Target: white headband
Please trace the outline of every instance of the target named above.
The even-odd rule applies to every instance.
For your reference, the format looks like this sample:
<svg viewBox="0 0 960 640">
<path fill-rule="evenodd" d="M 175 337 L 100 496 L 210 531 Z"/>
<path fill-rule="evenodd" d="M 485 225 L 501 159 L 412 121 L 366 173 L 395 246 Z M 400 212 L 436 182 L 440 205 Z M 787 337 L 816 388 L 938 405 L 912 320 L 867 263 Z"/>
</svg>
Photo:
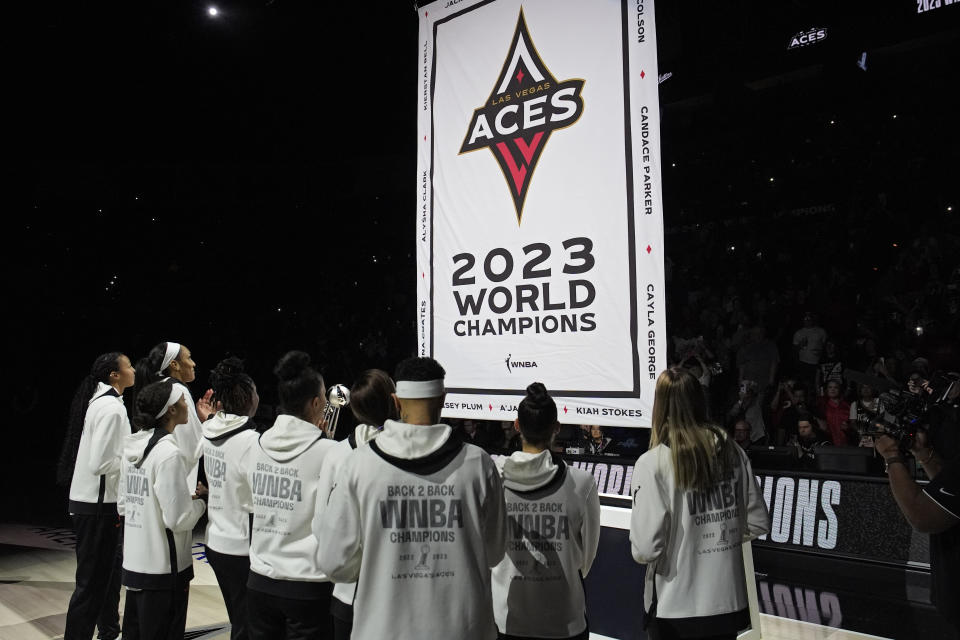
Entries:
<svg viewBox="0 0 960 640">
<path fill-rule="evenodd" d="M 178 356 L 181 349 L 181 345 L 174 342 L 167 342 L 166 351 L 160 367 L 157 373 L 159 375 L 163 375 L 163 371 L 169 367 L 170 363 Z"/>
<path fill-rule="evenodd" d="M 156 419 L 160 419 L 167 411 L 171 406 L 177 403 L 184 394 L 183 388 L 179 385 L 175 383 L 172 387 L 170 394 L 164 406 L 155 417 Z"/>
<path fill-rule="evenodd" d="M 434 398 L 443 396 L 444 392 L 444 383 L 443 379 L 437 379 L 426 381 L 398 381 L 396 384 L 396 394 L 398 398 L 405 399 L 415 399 Z"/>
</svg>

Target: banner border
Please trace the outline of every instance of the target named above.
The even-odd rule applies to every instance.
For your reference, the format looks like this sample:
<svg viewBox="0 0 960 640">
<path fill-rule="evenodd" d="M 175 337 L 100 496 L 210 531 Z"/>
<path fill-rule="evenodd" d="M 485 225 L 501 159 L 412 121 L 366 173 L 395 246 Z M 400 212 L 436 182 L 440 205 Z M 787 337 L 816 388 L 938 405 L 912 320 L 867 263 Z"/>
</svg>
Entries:
<svg viewBox="0 0 960 640">
<path fill-rule="evenodd" d="M 630 335 L 632 350 L 632 362 L 633 384 L 631 390 L 615 391 L 551 390 L 552 396 L 638 399 L 641 394 L 641 376 L 638 344 L 639 340 L 637 286 L 636 224 L 634 203 L 635 191 L 633 170 L 632 117 L 630 97 L 630 66 L 628 24 L 628 4 L 626 0 L 621 0 L 621 23 L 624 101 L 624 148 L 626 159 L 626 185 L 630 302 Z M 429 355 L 435 357 L 434 280 L 434 200 L 435 132 L 434 101 L 436 77 L 436 49 L 438 29 L 440 25 L 474 10 L 492 3 L 497 0 L 484 0 L 436 21 L 432 25 L 430 94 L 430 209 L 429 222 L 430 226 L 429 341 Z M 525 391 L 520 389 L 489 389 L 449 388 L 446 392 L 467 395 L 524 395 Z"/>
</svg>

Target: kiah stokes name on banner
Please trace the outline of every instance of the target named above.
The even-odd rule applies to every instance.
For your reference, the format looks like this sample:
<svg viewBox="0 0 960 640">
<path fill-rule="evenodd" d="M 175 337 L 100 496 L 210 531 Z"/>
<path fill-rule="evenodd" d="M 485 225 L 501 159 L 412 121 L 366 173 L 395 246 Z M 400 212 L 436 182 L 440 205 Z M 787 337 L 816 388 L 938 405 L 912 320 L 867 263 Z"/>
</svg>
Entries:
<svg viewBox="0 0 960 640">
<path fill-rule="evenodd" d="M 628 426 L 649 426 L 655 378 L 666 366 L 662 203 L 655 20 L 652 0 L 617 3 L 580 0 L 500 0 L 448 2 L 443 0 L 420 6 L 417 205 L 418 353 L 438 359 L 447 370 L 447 417 L 512 420 L 527 384 L 542 380 L 558 401 L 561 421 Z"/>
</svg>

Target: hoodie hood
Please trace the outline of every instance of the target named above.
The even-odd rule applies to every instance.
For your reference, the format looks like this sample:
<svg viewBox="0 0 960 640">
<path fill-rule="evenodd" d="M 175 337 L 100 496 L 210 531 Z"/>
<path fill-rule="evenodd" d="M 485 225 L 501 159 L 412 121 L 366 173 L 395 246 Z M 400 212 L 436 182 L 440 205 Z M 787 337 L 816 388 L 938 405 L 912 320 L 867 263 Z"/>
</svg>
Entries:
<svg viewBox="0 0 960 640">
<path fill-rule="evenodd" d="M 450 436 L 452 431 L 450 427 L 444 424 L 428 425 L 414 425 L 392 420 L 386 420 L 382 432 L 375 438 L 379 449 L 390 456 L 407 460 L 421 458 L 437 451 L 446 443 Z"/>
<path fill-rule="evenodd" d="M 524 492 L 541 488 L 553 480 L 557 472 L 558 466 L 554 461 L 550 450 L 545 450 L 535 454 L 519 451 L 513 453 L 510 457 L 499 459 L 504 486 L 512 490 Z"/>
<path fill-rule="evenodd" d="M 146 430 L 136 432 L 127 437 L 124 446 L 123 457 L 126 461 L 139 468 L 148 454 L 161 439 L 171 436 L 172 435 L 158 427 L 157 428 Z"/>
<path fill-rule="evenodd" d="M 218 411 L 214 416 L 203 423 L 202 428 L 203 436 L 210 440 L 214 440 L 237 431 L 254 426 L 249 417 L 245 416 L 239 416 Z"/>
<path fill-rule="evenodd" d="M 353 432 L 353 440 L 352 444 L 354 448 L 369 442 L 378 436 L 382 432 L 382 427 L 376 427 L 365 424 L 359 424 Z"/>
<path fill-rule="evenodd" d="M 102 382 L 98 382 L 97 386 L 92 396 L 88 402 L 88 406 L 101 397 L 112 392 L 112 396 L 119 398 L 122 404 L 122 399 L 121 397 L 112 386 Z"/>
<path fill-rule="evenodd" d="M 277 462 L 288 462 L 301 454 L 323 436 L 322 431 L 315 425 L 290 415 L 283 414 L 278 416 L 273 426 L 260 437 L 260 444 L 264 452 L 271 458 Z"/>
</svg>

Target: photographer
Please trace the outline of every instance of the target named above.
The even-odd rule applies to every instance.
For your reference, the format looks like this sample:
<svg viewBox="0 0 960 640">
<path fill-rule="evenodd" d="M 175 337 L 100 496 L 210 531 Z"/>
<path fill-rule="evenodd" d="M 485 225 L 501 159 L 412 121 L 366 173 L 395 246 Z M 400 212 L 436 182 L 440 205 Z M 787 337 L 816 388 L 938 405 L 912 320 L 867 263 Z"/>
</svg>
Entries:
<svg viewBox="0 0 960 640">
<path fill-rule="evenodd" d="M 876 449 L 885 460 L 892 493 L 902 513 L 916 531 L 930 534 L 930 555 L 932 578 L 932 599 L 938 610 L 956 629 L 960 629 L 960 618 L 955 604 L 960 601 L 960 503 L 960 462 L 956 446 L 944 446 L 949 439 L 955 443 L 957 424 L 957 402 L 960 384 L 954 383 L 946 400 L 928 415 L 929 432 L 921 430 L 917 432 L 911 451 L 930 479 L 930 483 L 922 488 L 911 477 L 898 442 L 885 434 L 876 438 Z"/>
</svg>

